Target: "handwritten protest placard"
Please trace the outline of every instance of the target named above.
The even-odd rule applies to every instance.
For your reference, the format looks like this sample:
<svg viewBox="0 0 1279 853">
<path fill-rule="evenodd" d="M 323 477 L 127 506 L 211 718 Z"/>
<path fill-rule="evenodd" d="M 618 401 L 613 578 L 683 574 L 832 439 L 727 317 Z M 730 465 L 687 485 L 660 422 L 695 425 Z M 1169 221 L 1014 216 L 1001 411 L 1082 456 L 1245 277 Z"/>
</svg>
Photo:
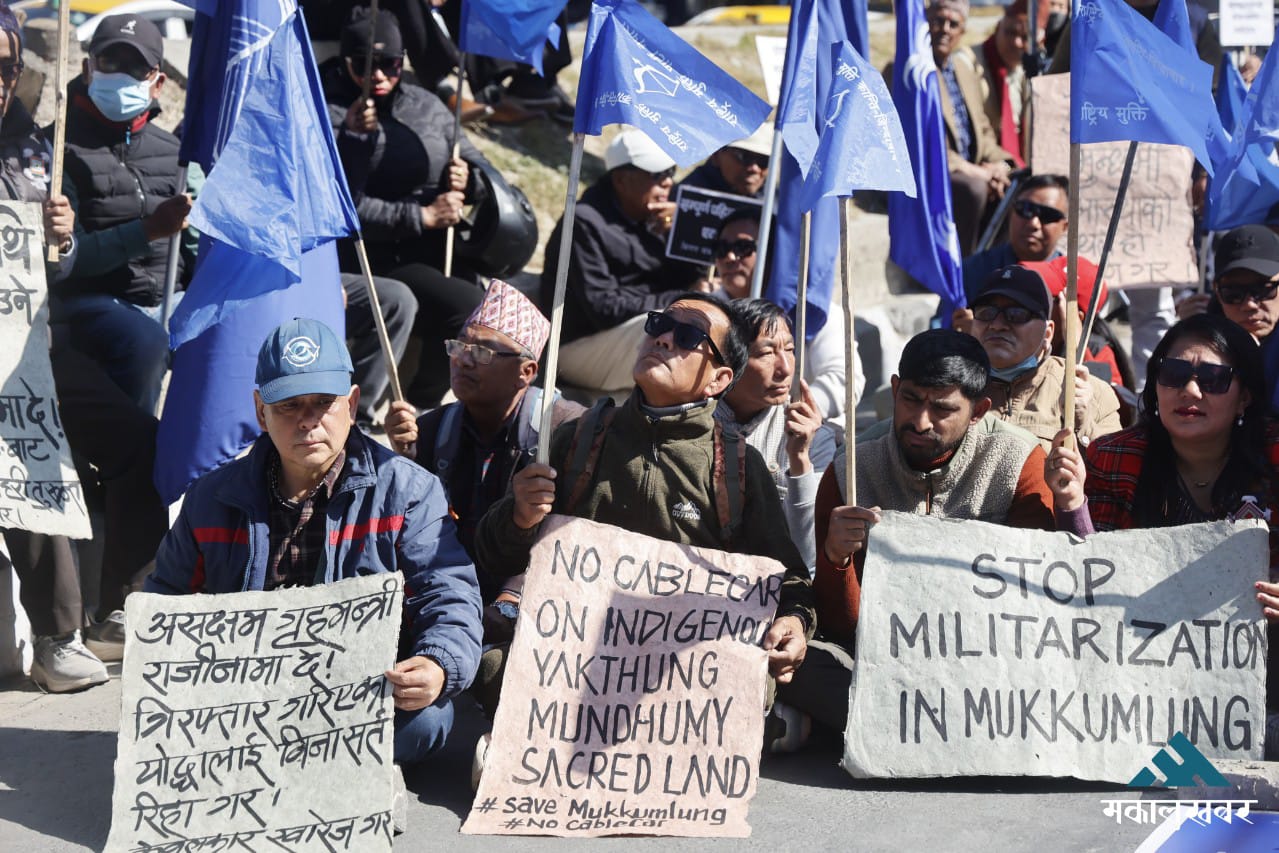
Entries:
<svg viewBox="0 0 1279 853">
<path fill-rule="evenodd" d="M 1132 177 L 1105 275 L 1108 284 L 1115 287 L 1193 286 L 1199 273 L 1193 246 L 1193 213 L 1190 197 L 1193 156 L 1187 148 L 1143 142 L 1139 144 Z M 1070 224 L 1079 232 L 1081 256 L 1099 262 L 1129 143 L 1125 142 L 1081 145 L 1080 222 Z M 1033 78 L 1033 124 L 1031 162 L 1035 173 L 1069 175 L 1069 137 L 1070 77 L 1065 73 Z"/>
<path fill-rule="evenodd" d="M 1081 541 L 1064 534 L 888 512 L 871 533 L 866 559 L 844 766 L 854 776 L 920 777 L 970 775 L 1069 776 L 1126 784 L 1181 732 L 1208 758 L 1257 759 L 1263 753 L 1266 628 L 1252 585 L 1266 575 L 1269 557 L 1267 528 L 1261 522 L 1221 522 L 1100 534 Z"/>
<path fill-rule="evenodd" d="M 740 214 L 753 214 L 758 218 L 762 205 L 759 201 L 745 197 L 708 190 L 696 187 L 680 185 L 676 192 L 676 212 L 668 235 L 666 252 L 668 257 L 693 263 L 709 265 L 715 262 L 714 248 L 721 229 L 726 222 Z"/>
<path fill-rule="evenodd" d="M 41 208 L 36 203 L 0 202 L 0 376 L 4 377 L 0 389 L 0 528 L 14 528 L 86 539 L 92 534 L 83 495 L 59 418 L 49 356 L 48 310 L 42 238 L 43 230 Z"/>
<path fill-rule="evenodd" d="M 760 644 L 777 606 L 784 568 L 776 561 L 669 543 L 586 520 L 551 515 L 533 552 L 486 765 L 464 833 L 594 836 L 623 834 L 744 837 L 750 834 L 746 811 L 755 792 L 762 739 L 767 661 Z"/>
<path fill-rule="evenodd" d="M 383 673 L 394 664 L 401 614 L 402 576 L 382 573 L 314 587 L 220 595 L 169 596 L 135 593 L 126 600 L 127 639 L 111 833 L 108 851 L 284 850 L 298 851 L 391 849 L 393 781 L 393 704 Z"/>
</svg>

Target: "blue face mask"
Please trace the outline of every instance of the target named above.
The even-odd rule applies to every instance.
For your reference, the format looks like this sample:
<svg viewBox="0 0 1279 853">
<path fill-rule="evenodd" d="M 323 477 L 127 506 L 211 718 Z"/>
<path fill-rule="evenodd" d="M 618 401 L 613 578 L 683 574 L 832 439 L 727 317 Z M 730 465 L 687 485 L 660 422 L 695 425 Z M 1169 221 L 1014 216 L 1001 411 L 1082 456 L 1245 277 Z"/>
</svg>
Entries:
<svg viewBox="0 0 1279 853">
<path fill-rule="evenodd" d="M 104 73 L 98 72 L 93 74 L 88 89 L 88 93 L 92 101 L 107 118 L 113 121 L 128 121 L 146 110 L 151 103 L 150 84 L 147 80 L 140 81 L 125 73 Z"/>
<path fill-rule="evenodd" d="M 1030 356 L 1018 364 L 1005 368 L 991 368 L 991 377 L 1006 382 L 1011 382 L 1037 367 L 1039 359 L 1037 354 Z"/>
</svg>

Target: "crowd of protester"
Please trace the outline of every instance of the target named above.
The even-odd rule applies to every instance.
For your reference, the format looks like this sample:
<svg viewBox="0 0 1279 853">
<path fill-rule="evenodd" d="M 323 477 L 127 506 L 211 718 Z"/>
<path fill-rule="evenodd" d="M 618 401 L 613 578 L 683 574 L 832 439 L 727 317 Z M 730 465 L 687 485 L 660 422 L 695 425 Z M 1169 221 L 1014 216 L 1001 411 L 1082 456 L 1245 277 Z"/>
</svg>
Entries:
<svg viewBox="0 0 1279 853">
<path fill-rule="evenodd" d="M 371 571 L 404 571 L 409 583 L 401 660 L 392 671 L 398 761 L 421 761 L 448 738 L 455 701 L 467 688 L 490 716 L 497 706 L 530 547 L 549 512 L 576 515 L 680 543 L 775 558 L 787 569 L 779 609 L 765 639 L 770 675 L 769 744 L 792 749 L 813 724 L 844 730 L 867 539 L 885 509 L 1075 533 L 1273 517 L 1271 576 L 1252 590 L 1270 626 L 1269 749 L 1279 747 L 1279 469 L 1279 222 L 1260 222 L 1230 231 L 1216 244 L 1211 288 L 1202 295 L 1152 291 L 1132 300 L 1133 352 L 1101 318 L 1073 375 L 1066 369 L 1064 240 L 1072 185 L 1058 174 L 1013 175 L 1027 164 L 1028 55 L 1056 46 L 1054 68 L 1068 68 L 1069 36 L 1057 5 L 1042 2 L 1031 34 L 1026 0 L 1017 0 L 975 51 L 964 46 L 967 0 L 934 0 L 927 14 L 940 85 L 968 307 L 908 341 L 890 382 L 893 417 L 857 431 L 856 504 L 846 501 L 846 387 L 860 400 L 867 380 L 838 310 L 801 342 L 790 315 L 749 290 L 762 251 L 759 213 L 736 213 L 720 224 L 710 267 L 669 259 L 665 248 L 674 213 L 675 162 L 640 130 L 622 130 L 604 151 L 605 173 L 582 193 L 570 242 L 559 389 L 539 386 L 564 221 L 549 238 L 541 273 L 496 280 L 462 258 L 445 274 L 445 232 L 493 191 L 492 165 L 455 125 L 443 32 L 411 4 L 387 4 L 376 18 L 338 3 L 309 13 L 340 14 L 338 53 L 320 72 L 342 167 L 356 204 L 407 400 L 389 400 L 389 364 L 374 332 L 373 309 L 351 245 L 341 246 L 347 340 L 313 319 L 287 322 L 260 346 L 255 402 L 262 434 L 249 453 L 194 483 L 173 526 L 150 481 L 158 403 L 169 352 L 159 315 L 172 236 L 180 237 L 178 283 L 189 277 L 195 247 L 184 224 L 201 177 L 178 167 L 178 138 L 154 124 L 164 78 L 160 31 L 136 15 L 109 16 L 91 38 L 82 74 L 70 83 L 64 185 L 49 187 L 50 135 L 12 93 L 22 72 L 21 27 L 0 4 L 3 186 L 7 198 L 43 204 L 46 241 L 62 258 L 49 266 L 51 358 L 63 422 L 103 545 L 101 593 L 86 617 L 75 549 L 67 538 L 3 530 L 36 640 L 32 679 L 53 693 L 99 685 L 125 648 L 124 597 L 132 587 L 173 594 L 311 585 Z M 553 81 L 568 48 L 562 37 L 549 54 L 547 77 L 516 65 L 475 64 L 468 119 L 571 120 L 572 104 Z M 768 127 L 717 150 L 684 184 L 758 200 L 764 192 L 773 137 Z M 990 247 L 977 244 L 1003 194 L 1012 192 L 1005 237 Z M 1081 312 L 1094 288 L 1109 300 L 1091 259 L 1080 259 Z M 533 461 L 548 394 L 551 412 L 550 465 Z M 1192 14 L 1201 53 L 1221 52 L 1210 25 Z M 315 343 L 318 357 L 302 366 L 287 358 L 296 337 Z M 1074 411 L 1063 411 L 1065 382 L 1074 385 Z"/>
</svg>

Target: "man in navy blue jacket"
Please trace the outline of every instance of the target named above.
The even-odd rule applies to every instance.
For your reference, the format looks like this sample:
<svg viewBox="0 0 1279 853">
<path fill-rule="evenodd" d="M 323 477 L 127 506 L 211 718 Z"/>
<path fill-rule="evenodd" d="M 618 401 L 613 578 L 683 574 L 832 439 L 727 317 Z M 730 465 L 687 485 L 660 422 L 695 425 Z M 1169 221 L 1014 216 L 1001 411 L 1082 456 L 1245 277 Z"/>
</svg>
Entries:
<svg viewBox="0 0 1279 853">
<path fill-rule="evenodd" d="M 343 341 L 318 320 L 297 319 L 281 325 L 265 340 L 258 357 L 255 398 L 258 421 L 264 432 L 248 454 L 198 479 L 186 493 L 180 517 L 161 545 L 146 591 L 166 594 L 217 593 L 312 585 L 370 573 L 402 571 L 406 582 L 399 662 L 385 675 L 394 688 L 396 761 L 416 762 L 443 745 L 453 722 L 452 697 L 470 685 L 479 664 L 482 608 L 473 564 L 457 540 L 442 486 L 434 475 L 366 438 L 354 425 L 360 389 L 351 384 L 352 365 Z"/>
</svg>

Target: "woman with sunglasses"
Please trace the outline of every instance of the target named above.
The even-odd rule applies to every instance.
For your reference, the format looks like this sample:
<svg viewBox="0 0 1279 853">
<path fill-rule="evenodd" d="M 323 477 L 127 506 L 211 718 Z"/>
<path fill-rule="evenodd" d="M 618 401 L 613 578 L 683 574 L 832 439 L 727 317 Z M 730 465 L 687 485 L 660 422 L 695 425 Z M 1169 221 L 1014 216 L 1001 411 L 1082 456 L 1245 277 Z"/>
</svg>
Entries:
<svg viewBox="0 0 1279 853">
<path fill-rule="evenodd" d="M 845 385 L 847 374 L 844 355 L 844 327 L 842 311 L 837 308 L 829 313 L 824 326 L 808 341 L 803 380 L 808 386 L 822 419 L 838 421 L 842 418 L 845 406 Z M 748 299 L 757 258 L 758 216 L 746 212 L 731 218 L 722 225 L 715 247 L 716 294 L 728 300 Z M 855 340 L 853 369 L 854 399 L 859 401 L 865 385 L 865 378 Z"/>
<path fill-rule="evenodd" d="M 1062 445 L 1066 432 L 1059 433 L 1045 465 L 1045 476 L 1060 512 L 1086 507 L 1094 529 L 1102 531 L 1169 526 L 1225 519 L 1267 518 L 1271 525 L 1271 579 L 1256 583 L 1255 594 L 1270 625 L 1267 707 L 1273 716 L 1279 709 L 1279 533 L 1279 425 L 1266 418 L 1266 402 L 1258 349 L 1251 337 L 1224 317 L 1201 313 L 1175 324 L 1152 352 L 1142 396 L 1143 409 L 1138 425 L 1092 442 L 1087 449 L 1086 471 L 1078 453 Z M 1279 717 L 1270 717 L 1270 747 L 1279 747 Z"/>
<path fill-rule="evenodd" d="M 460 222 L 465 206 L 481 202 L 482 187 L 472 167 L 488 163 L 464 134 L 459 141 L 460 157 L 452 158 L 453 116 L 434 94 L 402 80 L 404 50 L 396 15 L 383 9 L 376 17 L 376 34 L 366 8 L 356 7 L 341 35 L 340 55 L 322 65 L 322 82 L 340 157 L 362 225 L 372 273 L 405 283 L 419 304 L 412 334 L 427 342 L 417 373 L 406 393 L 415 405 L 429 407 L 437 404 L 449 385 L 448 361 L 437 341 L 454 337 L 485 295 L 474 280 L 443 276 L 445 231 Z M 362 272 L 351 241 L 341 241 L 338 250 L 343 273 Z M 367 100 L 361 96 L 371 46 L 373 51 Z"/>
</svg>

